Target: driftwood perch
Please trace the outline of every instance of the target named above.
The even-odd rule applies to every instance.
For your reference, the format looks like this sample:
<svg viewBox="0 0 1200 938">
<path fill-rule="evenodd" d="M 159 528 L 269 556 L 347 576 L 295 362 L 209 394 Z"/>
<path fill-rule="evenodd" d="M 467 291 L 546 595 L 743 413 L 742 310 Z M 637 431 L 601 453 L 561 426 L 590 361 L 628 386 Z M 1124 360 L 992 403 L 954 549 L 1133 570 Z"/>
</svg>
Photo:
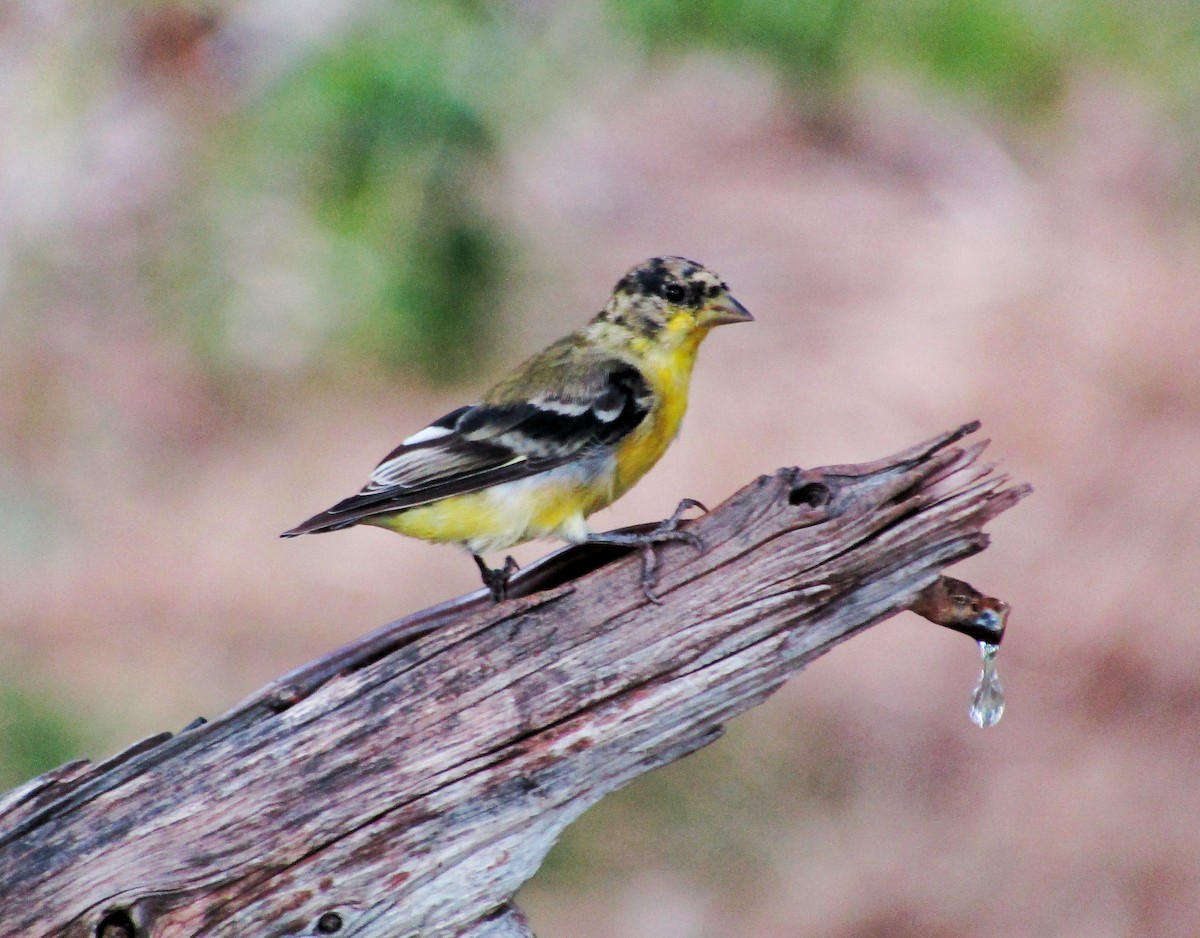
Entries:
<svg viewBox="0 0 1200 938">
<path fill-rule="evenodd" d="M 639 584 L 640 558 L 612 549 L 567 548 L 524 571 L 511 584 L 516 597 L 496 606 L 479 593 L 400 621 L 278 680 L 215 721 L 146 740 L 103 764 L 71 763 L 0 798 L 0 936 L 133 936 L 529 936 L 528 927 L 509 899 L 534 872 L 563 828 L 608 791 L 714 740 L 727 720 L 767 698 L 789 676 L 842 640 L 908 607 L 952 628 L 998 642 L 1003 619 L 976 613 L 1003 606 L 940 574 L 943 568 L 986 547 L 982 525 L 1028 493 L 977 460 L 985 445 L 957 446 L 975 423 L 874 464 L 783 470 L 757 479 L 689 527 L 705 541 L 705 553 L 674 544 L 661 550 L 660 607 L 648 603 Z"/>
</svg>

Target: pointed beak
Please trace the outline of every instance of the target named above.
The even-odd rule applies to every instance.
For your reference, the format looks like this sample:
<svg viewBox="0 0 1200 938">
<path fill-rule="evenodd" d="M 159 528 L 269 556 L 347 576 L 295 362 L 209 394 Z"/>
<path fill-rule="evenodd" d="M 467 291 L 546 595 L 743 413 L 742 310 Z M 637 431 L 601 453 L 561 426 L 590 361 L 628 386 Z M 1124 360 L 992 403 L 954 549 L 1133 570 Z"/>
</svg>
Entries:
<svg viewBox="0 0 1200 938">
<path fill-rule="evenodd" d="M 702 325 L 711 326 L 753 321 L 754 317 L 744 306 L 729 293 L 725 292 L 706 305 L 699 316 L 699 320 Z"/>
</svg>

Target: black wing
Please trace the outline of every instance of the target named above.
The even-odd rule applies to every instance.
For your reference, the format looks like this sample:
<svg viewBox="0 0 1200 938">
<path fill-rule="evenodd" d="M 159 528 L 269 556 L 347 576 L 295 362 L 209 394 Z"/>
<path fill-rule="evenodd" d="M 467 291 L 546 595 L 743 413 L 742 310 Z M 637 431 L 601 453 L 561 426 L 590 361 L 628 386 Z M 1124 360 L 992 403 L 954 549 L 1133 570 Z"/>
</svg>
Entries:
<svg viewBox="0 0 1200 938">
<path fill-rule="evenodd" d="M 364 489 L 285 533 L 284 537 L 341 529 L 375 515 L 386 514 L 530 476 L 564 464 L 597 447 L 611 447 L 638 426 L 650 411 L 654 395 L 642 375 L 627 362 L 603 357 L 572 373 L 565 370 L 561 384 L 544 390 L 526 400 L 504 399 L 503 390 L 479 404 L 456 409 L 406 440 L 378 465 Z"/>
</svg>

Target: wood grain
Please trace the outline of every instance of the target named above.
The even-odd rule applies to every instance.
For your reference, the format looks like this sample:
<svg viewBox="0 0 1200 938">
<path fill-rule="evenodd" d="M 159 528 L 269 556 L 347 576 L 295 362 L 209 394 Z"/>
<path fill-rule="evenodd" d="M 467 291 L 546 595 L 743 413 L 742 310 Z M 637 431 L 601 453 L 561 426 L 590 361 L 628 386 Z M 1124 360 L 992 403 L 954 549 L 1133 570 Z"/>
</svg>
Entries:
<svg viewBox="0 0 1200 938">
<path fill-rule="evenodd" d="M 717 738 L 725 721 L 767 698 L 786 678 L 839 642 L 910 605 L 951 564 L 986 547 L 983 524 L 1027 494 L 978 460 L 984 445 L 959 446 L 974 423 L 882 461 L 804 471 L 790 467 L 756 479 L 714 511 L 688 525 L 707 545 L 703 554 L 682 543 L 661 550 L 660 607 L 647 602 L 639 585 L 640 558 L 609 549 L 568 549 L 523 572 L 512 584 L 517 597 L 495 606 L 479 593 L 399 621 L 274 682 L 219 719 L 173 736 L 155 737 L 102 764 L 72 763 L 0 798 L 0 936 L 231 936 L 339 935 L 515 938 L 532 934 L 510 897 L 534 873 L 563 828 L 604 794 Z"/>
</svg>

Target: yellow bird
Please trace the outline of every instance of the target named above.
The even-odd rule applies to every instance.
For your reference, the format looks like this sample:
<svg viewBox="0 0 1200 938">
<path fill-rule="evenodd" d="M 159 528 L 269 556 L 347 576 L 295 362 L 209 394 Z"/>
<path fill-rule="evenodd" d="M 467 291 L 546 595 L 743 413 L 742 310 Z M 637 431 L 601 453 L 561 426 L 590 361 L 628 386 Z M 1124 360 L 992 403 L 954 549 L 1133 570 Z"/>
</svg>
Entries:
<svg viewBox="0 0 1200 938">
<path fill-rule="evenodd" d="M 653 544 L 671 540 L 699 541 L 674 527 L 684 506 L 695 503 L 685 499 L 673 517 L 648 534 L 590 532 L 585 518 L 622 496 L 659 460 L 678 433 L 687 405 L 689 384 L 699 345 L 714 326 L 753 320 L 716 273 L 681 257 L 658 257 L 632 268 L 617 284 L 605 308 L 587 324 L 524 362 L 475 403 L 452 411 L 406 439 L 379 464 L 362 490 L 283 534 L 287 538 L 368 523 L 431 542 L 462 544 L 472 555 L 495 600 L 503 599 L 507 580 L 517 566 L 510 556 L 502 569 L 489 569 L 481 555 L 537 538 L 558 537 L 570 543 L 607 543 L 643 549 L 643 589 L 653 601 Z"/>
</svg>

